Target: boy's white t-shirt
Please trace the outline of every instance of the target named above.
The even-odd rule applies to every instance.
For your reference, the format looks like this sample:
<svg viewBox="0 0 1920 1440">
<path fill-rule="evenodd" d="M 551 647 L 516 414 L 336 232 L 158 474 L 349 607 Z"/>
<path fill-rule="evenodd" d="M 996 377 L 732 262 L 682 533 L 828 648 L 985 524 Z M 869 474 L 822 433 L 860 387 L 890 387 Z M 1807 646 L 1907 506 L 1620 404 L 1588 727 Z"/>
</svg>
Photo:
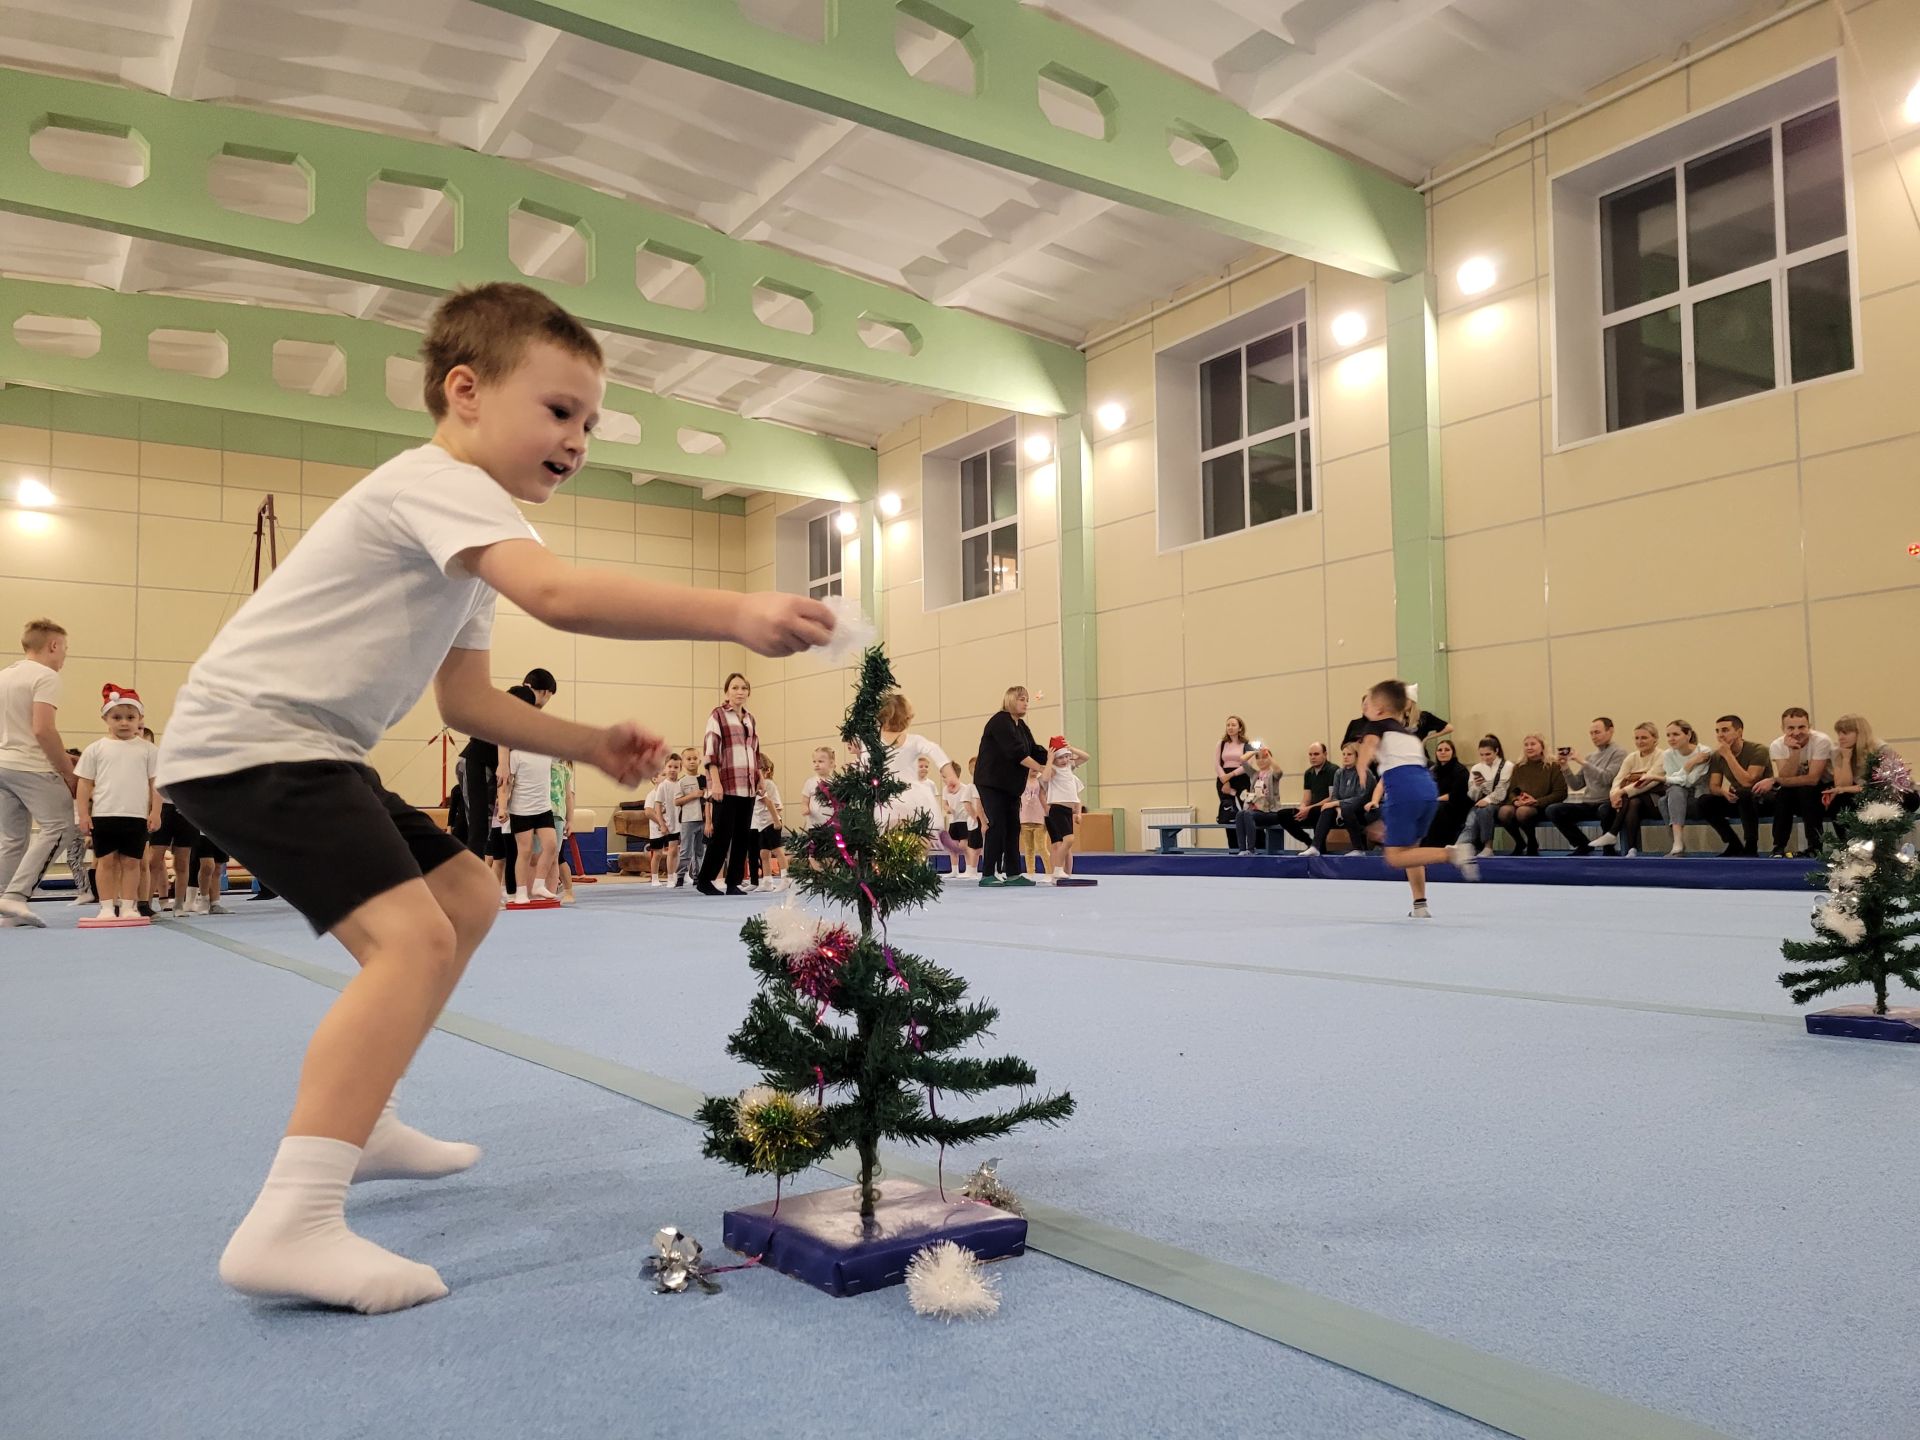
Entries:
<svg viewBox="0 0 1920 1440">
<path fill-rule="evenodd" d="M 22 658 L 0 671 L 0 770 L 40 774 L 56 773 L 32 730 L 33 707 L 37 702 L 58 708 L 61 696 L 62 683 L 60 673 L 36 660 Z"/>
<path fill-rule="evenodd" d="M 95 783 L 90 810 L 94 817 L 146 819 L 150 812 L 149 782 L 157 771 L 159 754 L 156 747 L 141 737 L 123 740 L 108 736 L 90 742 L 76 763 L 76 774 Z"/>
<path fill-rule="evenodd" d="M 650 811 L 656 809 L 666 823 L 656 820 L 649 814 L 649 836 L 655 840 L 671 835 L 678 838 L 678 806 L 680 779 L 662 779 L 650 793 L 646 802 Z"/>
<path fill-rule="evenodd" d="M 975 823 L 968 803 L 978 800 L 978 789 L 971 784 L 963 782 L 956 790 L 942 785 L 938 793 L 946 814 L 948 824 L 965 824 L 971 828 Z"/>
<path fill-rule="evenodd" d="M 552 757 L 516 750 L 511 752 L 511 786 L 508 804 L 509 816 L 528 816 L 550 813 L 552 808 L 551 787 Z"/>
<path fill-rule="evenodd" d="M 678 818 L 682 825 L 690 823 L 698 824 L 704 822 L 704 792 L 701 779 L 697 776 L 683 775 L 678 783 Z"/>
<path fill-rule="evenodd" d="M 831 808 L 824 793 L 825 777 L 814 774 L 803 785 L 802 796 L 809 826 L 824 825 L 831 817 Z"/>
<path fill-rule="evenodd" d="M 757 830 L 763 830 L 774 825 L 771 806 L 781 805 L 781 796 L 773 780 L 765 779 L 762 783 L 760 793 L 756 795 L 751 822 L 752 827 Z"/>
<path fill-rule="evenodd" d="M 492 588 L 460 567 L 456 557 L 467 549 L 538 536 L 503 488 L 484 471 L 435 446 L 425 444 L 385 462 L 334 502 L 215 638 L 179 693 L 161 746 L 160 785 L 280 762 L 335 760 L 364 763 L 377 740 L 415 705 L 452 648 L 488 649 L 496 596 Z"/>
<path fill-rule="evenodd" d="M 1046 782 L 1046 798 L 1049 805 L 1075 805 L 1085 787 L 1071 768 L 1051 767 Z"/>
</svg>

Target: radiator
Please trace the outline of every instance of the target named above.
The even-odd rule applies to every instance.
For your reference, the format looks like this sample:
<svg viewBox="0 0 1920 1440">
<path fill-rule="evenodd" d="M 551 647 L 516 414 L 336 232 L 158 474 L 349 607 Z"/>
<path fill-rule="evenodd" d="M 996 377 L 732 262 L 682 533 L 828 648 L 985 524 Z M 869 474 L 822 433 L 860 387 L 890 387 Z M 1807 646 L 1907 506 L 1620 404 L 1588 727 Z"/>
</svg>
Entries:
<svg viewBox="0 0 1920 1440">
<path fill-rule="evenodd" d="M 1152 828 L 1157 825 L 1194 822 L 1196 817 L 1195 807 L 1189 805 L 1177 807 L 1144 807 L 1138 812 L 1140 828 L 1140 849 L 1151 852 L 1159 848 L 1159 833 Z"/>
</svg>

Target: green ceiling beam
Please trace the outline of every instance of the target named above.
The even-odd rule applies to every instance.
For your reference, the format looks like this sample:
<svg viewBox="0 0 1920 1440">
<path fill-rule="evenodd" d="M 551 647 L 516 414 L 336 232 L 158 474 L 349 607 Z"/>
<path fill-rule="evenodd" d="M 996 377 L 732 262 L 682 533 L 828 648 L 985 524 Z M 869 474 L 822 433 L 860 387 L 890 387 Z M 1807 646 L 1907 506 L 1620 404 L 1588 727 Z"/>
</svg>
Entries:
<svg viewBox="0 0 1920 1440">
<path fill-rule="evenodd" d="M 420 439 L 433 432 L 427 414 L 397 405 L 389 397 L 389 361 L 417 361 L 421 336 L 403 328 L 339 316 L 220 302 L 138 295 L 67 285 L 0 278 L 0 380 L 221 409 L 230 412 Z M 877 455 L 863 447 L 610 383 L 604 410 L 630 415 L 641 427 L 635 443 L 594 438 L 590 458 L 598 465 L 681 480 L 845 501 L 870 498 L 877 487 Z M 274 379 L 276 348 L 282 341 L 335 347 L 344 363 L 344 390 L 328 397 L 285 387 Z M 217 335 L 226 343 L 226 370 L 216 378 L 159 367 L 149 357 L 155 330 Z M 22 340 L 58 333 L 47 321 L 79 321 L 83 330 L 65 348 L 83 348 L 93 343 L 84 326 L 98 327 L 98 350 L 89 355 L 62 354 Z M 408 367 L 395 376 L 396 393 L 418 394 L 417 372 Z M 290 350 L 285 359 L 304 358 L 309 368 L 328 357 Z M 724 449 L 686 449 L 711 444 L 717 436 Z"/>
<path fill-rule="evenodd" d="M 780 252 L 507 160 L 455 148 L 254 111 L 184 101 L 80 80 L 0 69 L 0 209 L 421 293 L 436 294 L 487 280 L 524 280 L 545 290 L 590 324 L 611 331 L 857 378 L 894 383 L 1018 411 L 1053 415 L 1077 410 L 1084 402 L 1084 358 L 1074 349 Z M 378 180 L 444 191 L 458 207 L 457 248 L 447 256 L 399 248 L 375 238 L 366 221 L 366 192 Z M 226 210 L 209 193 L 208 167 L 221 155 L 289 164 L 308 178 L 313 205 L 306 220 L 292 222 Z M 147 176 L 130 187 L 45 170 L 31 155 L 31 138 L 49 126 L 131 137 L 147 152 Z M 508 256 L 508 219 L 516 210 L 575 227 L 588 245 L 587 279 L 579 285 L 526 277 Z M 638 287 L 635 263 L 642 252 L 696 267 L 706 280 L 703 308 L 686 309 L 651 301 Z M 766 324 L 754 313 L 755 288 L 801 299 L 812 313 L 813 331 L 805 335 Z"/>
<path fill-rule="evenodd" d="M 726 0 L 481 0 L 491 8 L 999 166 L 1199 224 L 1246 240 L 1376 278 L 1399 278 L 1424 267 L 1425 205 L 1413 188 L 1268 121 L 1105 40 L 1007 0 L 825 0 L 825 39 L 815 43 L 756 24 Z M 974 93 L 960 94 L 910 76 L 895 54 L 896 32 L 904 17 L 943 31 L 963 45 L 973 61 Z M 1080 96 L 1089 115 L 1105 116 L 1101 138 L 1057 127 L 1044 115 L 1038 97 L 1042 84 Z M 1211 153 L 1217 172 L 1182 166 L 1169 151 L 1176 139 Z"/>
</svg>

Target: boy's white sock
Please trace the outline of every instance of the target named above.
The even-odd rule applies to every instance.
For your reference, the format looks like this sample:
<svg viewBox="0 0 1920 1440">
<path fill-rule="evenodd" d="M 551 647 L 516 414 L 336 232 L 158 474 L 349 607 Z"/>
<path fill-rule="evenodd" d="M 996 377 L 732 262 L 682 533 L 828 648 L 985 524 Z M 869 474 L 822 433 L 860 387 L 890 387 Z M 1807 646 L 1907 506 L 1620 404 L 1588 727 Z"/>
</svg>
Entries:
<svg viewBox="0 0 1920 1440">
<path fill-rule="evenodd" d="M 396 1113 L 396 1100 L 390 1099 L 376 1122 L 351 1179 L 355 1182 L 395 1179 L 435 1179 L 466 1170 L 478 1161 L 483 1151 L 476 1144 L 438 1140 L 400 1121 Z"/>
<path fill-rule="evenodd" d="M 282 1141 L 260 1195 L 226 1247 L 218 1267 L 222 1280 L 237 1291 L 254 1296 L 297 1298 L 346 1307 L 368 1314 L 394 1311 L 443 1297 L 449 1290 L 433 1268 L 398 1256 L 352 1233 L 344 1220 L 344 1198 L 363 1151 L 347 1142 L 323 1137 L 287 1136 Z"/>
<path fill-rule="evenodd" d="M 554 892 L 549 888 L 544 881 L 534 881 L 532 888 L 532 896 L 538 899 L 550 899 L 555 898 Z"/>
<path fill-rule="evenodd" d="M 102 921 L 110 921 L 118 918 L 115 901 L 110 900 L 102 902 L 95 918 Z"/>
</svg>

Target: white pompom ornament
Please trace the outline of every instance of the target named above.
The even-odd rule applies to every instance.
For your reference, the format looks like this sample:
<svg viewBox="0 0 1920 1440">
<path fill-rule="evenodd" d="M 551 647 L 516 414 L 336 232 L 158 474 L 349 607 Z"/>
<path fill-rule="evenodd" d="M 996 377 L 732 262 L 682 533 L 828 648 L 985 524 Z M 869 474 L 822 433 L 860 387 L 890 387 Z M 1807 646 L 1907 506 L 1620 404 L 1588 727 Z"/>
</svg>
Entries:
<svg viewBox="0 0 1920 1440">
<path fill-rule="evenodd" d="M 789 960 L 810 950 L 815 946 L 826 923 L 822 917 L 793 904 L 790 898 L 779 905 L 769 909 L 761 915 L 768 946 L 777 954 Z"/>
<path fill-rule="evenodd" d="M 982 1318 L 996 1313 L 1001 1302 L 995 1286 L 975 1253 L 953 1242 L 941 1241 L 914 1253 L 907 1266 L 905 1282 L 909 1303 L 917 1313 L 947 1320 Z"/>
</svg>

